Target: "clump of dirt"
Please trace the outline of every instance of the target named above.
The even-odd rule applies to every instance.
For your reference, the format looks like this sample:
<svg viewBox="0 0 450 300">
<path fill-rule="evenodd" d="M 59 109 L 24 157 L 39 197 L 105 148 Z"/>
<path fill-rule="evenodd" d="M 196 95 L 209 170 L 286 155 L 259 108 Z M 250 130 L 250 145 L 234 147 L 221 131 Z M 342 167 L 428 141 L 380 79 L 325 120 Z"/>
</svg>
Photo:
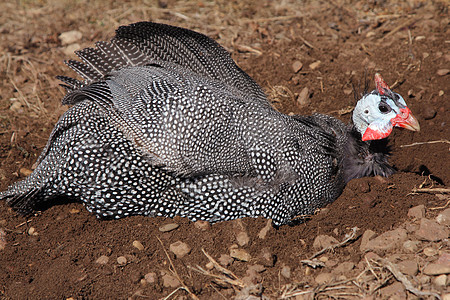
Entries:
<svg viewBox="0 0 450 300">
<path fill-rule="evenodd" d="M 261 84 L 277 109 L 285 113 L 326 113 L 347 121 L 354 103 L 353 88 L 363 89 L 366 72 L 370 78 L 379 71 L 395 91 L 402 94 L 421 125 L 421 132 L 408 132 L 395 129 L 387 144 L 392 150 L 391 162 L 399 172 L 388 178 L 365 178 L 352 181 L 336 201 L 298 225 L 274 228 L 264 219 L 245 219 L 211 225 L 182 219 L 132 217 L 119 220 L 99 220 L 87 212 L 81 204 L 62 202 L 27 219 L 17 215 L 4 202 L 0 202 L 0 296 L 5 299 L 44 298 L 163 298 L 227 298 L 246 299 L 250 296 L 287 299 L 334 298 L 381 298 L 448 297 L 450 255 L 448 242 L 449 224 L 449 149 L 448 108 L 450 56 L 447 45 L 449 27 L 448 6 L 444 1 L 332 1 L 328 2 L 264 1 L 257 6 L 251 1 L 182 1 L 145 1 L 127 5 L 102 1 L 65 3 L 55 2 L 0 3 L 3 23 L 0 27 L 1 70 L 0 75 L 0 190 L 28 175 L 58 118 L 67 109 L 59 104 L 64 92 L 54 77 L 58 75 L 73 75 L 61 61 L 73 57 L 73 50 L 93 45 L 93 41 L 110 39 L 117 25 L 149 20 L 190 28 L 209 35 L 227 48 L 239 65 Z M 76 30 L 63 39 L 59 34 Z"/>
</svg>

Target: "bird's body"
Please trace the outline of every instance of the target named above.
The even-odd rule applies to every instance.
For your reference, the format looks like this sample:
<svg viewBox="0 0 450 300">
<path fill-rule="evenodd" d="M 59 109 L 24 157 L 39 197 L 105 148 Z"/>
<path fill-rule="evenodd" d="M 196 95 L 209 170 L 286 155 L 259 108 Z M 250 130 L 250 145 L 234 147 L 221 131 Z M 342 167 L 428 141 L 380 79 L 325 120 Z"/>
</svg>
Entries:
<svg viewBox="0 0 450 300">
<path fill-rule="evenodd" d="M 13 185 L 0 195 L 20 211 L 29 212 L 43 202 L 62 196 L 79 199 L 97 216 L 118 218 L 131 215 L 165 216 L 170 217 L 177 215 L 214 222 L 245 217 L 270 217 L 276 225 L 284 224 L 297 215 L 311 214 L 316 209 L 335 200 L 350 179 L 372 175 L 388 176 L 393 172 L 384 154 L 373 152 L 369 142 L 361 142 L 361 133 L 353 126 L 324 115 L 302 116 L 287 116 L 273 109 L 259 86 L 235 64 L 224 49 L 207 37 L 188 30 L 160 24 L 142 22 L 119 28 L 115 37 L 110 43 L 100 42 L 95 49 L 88 48 L 78 53 L 85 64 L 69 60 L 69 65 L 85 78 L 84 82 L 62 76 L 68 92 L 62 103 L 74 104 L 61 118 L 54 129 L 33 173 L 26 179 Z"/>
</svg>

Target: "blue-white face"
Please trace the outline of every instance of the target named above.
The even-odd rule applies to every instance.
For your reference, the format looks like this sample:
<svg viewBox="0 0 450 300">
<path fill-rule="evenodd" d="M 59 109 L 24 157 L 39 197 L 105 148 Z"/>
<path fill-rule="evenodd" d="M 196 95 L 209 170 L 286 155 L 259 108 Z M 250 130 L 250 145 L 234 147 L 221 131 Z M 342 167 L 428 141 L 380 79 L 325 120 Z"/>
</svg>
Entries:
<svg viewBox="0 0 450 300">
<path fill-rule="evenodd" d="M 379 87 L 377 82 L 377 89 L 366 95 L 358 101 L 353 113 L 353 121 L 355 126 L 362 136 L 362 141 L 380 139 L 385 138 L 390 135 L 394 126 L 400 127 L 415 131 L 419 131 L 420 127 L 417 119 L 413 116 L 404 99 L 397 93 L 392 92 L 383 81 L 384 87 Z"/>
</svg>

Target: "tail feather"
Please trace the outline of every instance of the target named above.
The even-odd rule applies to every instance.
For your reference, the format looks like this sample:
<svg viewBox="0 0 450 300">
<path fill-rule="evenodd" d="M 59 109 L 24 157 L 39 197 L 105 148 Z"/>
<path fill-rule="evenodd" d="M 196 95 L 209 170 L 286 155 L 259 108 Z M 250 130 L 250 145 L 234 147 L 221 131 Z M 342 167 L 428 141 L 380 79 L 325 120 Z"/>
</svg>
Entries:
<svg viewBox="0 0 450 300">
<path fill-rule="evenodd" d="M 19 213 L 23 215 L 30 215 L 35 209 L 37 203 L 39 203 L 39 193 L 41 189 L 37 187 L 30 186 L 30 182 L 29 178 L 26 179 L 11 186 L 5 191 L 0 193 L 0 200 L 6 200 L 6 203 Z"/>
<path fill-rule="evenodd" d="M 228 52 L 215 41 L 204 35 L 187 29 L 161 24 L 149 22 L 141 22 L 126 26 L 122 26 L 117 29 L 115 37 L 109 42 L 96 42 L 96 48 L 87 48 L 76 52 L 82 61 L 69 60 L 64 62 L 73 70 L 83 77 L 84 82 L 80 84 L 65 77 L 59 77 L 68 86 L 64 86 L 70 91 L 103 80 L 114 71 L 133 66 L 144 66 L 154 63 L 165 63 L 172 64 L 205 77 L 222 82 L 237 89 L 246 97 L 254 99 L 265 105 L 270 105 L 264 93 L 258 84 L 235 64 Z"/>
</svg>

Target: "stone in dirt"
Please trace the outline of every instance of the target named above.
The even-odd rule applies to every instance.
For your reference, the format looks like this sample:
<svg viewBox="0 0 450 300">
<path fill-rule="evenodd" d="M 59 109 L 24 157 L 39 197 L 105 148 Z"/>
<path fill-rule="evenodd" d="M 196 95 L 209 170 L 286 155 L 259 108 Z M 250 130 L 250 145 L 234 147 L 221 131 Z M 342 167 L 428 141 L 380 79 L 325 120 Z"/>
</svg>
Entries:
<svg viewBox="0 0 450 300">
<path fill-rule="evenodd" d="M 388 231 L 373 239 L 367 242 L 365 246 L 360 250 L 365 251 L 380 251 L 389 250 L 394 248 L 404 242 L 407 238 L 407 234 L 406 230 L 402 228 L 399 228 L 394 230 Z"/>
<path fill-rule="evenodd" d="M 146 282 L 151 284 L 156 282 L 157 278 L 157 277 L 156 273 L 152 272 L 150 272 L 146 274 L 145 273 L 144 278 Z"/>
<path fill-rule="evenodd" d="M 258 238 L 261 239 L 265 239 L 267 235 L 273 228 L 272 224 L 272 220 L 270 219 L 269 219 L 266 224 L 260 231 L 258 234 Z"/>
<path fill-rule="evenodd" d="M 291 268 L 288 266 L 283 266 L 281 270 L 281 275 L 286 278 L 290 278 L 291 276 Z"/>
<path fill-rule="evenodd" d="M 450 272 L 450 266 L 434 263 L 430 263 L 423 269 L 423 273 L 426 275 L 434 275 L 449 274 Z"/>
<path fill-rule="evenodd" d="M 247 276 L 246 276 L 242 278 L 243 282 L 247 284 L 247 285 L 256 284 L 262 281 L 262 276 L 259 274 L 266 270 L 264 266 L 257 264 L 255 265 L 249 266 L 246 272 Z"/>
<path fill-rule="evenodd" d="M 368 241 L 373 238 L 376 234 L 375 232 L 369 229 L 370 230 L 366 230 L 363 234 L 361 240 L 360 250 L 363 252 L 366 246 Z"/>
<path fill-rule="evenodd" d="M 308 87 L 304 87 L 300 93 L 297 98 L 297 103 L 298 103 L 300 107 L 304 107 L 308 106 L 311 102 L 309 95 L 310 97 L 310 95 Z"/>
<path fill-rule="evenodd" d="M 433 284 L 438 287 L 443 287 L 447 286 L 447 282 L 448 276 L 444 274 L 438 276 L 433 279 Z"/>
<path fill-rule="evenodd" d="M 222 254 L 219 258 L 218 261 L 221 265 L 226 267 L 227 266 L 231 265 L 232 261 L 233 263 L 233 259 L 230 255 L 226 254 Z"/>
<path fill-rule="evenodd" d="M 163 226 L 159 227 L 159 231 L 164 232 L 169 232 L 178 228 L 179 226 L 178 224 L 174 223 L 168 223 L 170 224 L 161 225 Z"/>
<path fill-rule="evenodd" d="M 167 288 L 175 288 L 181 285 L 178 279 L 174 276 L 165 273 L 165 272 L 163 273 L 161 279 L 162 277 L 163 286 Z"/>
<path fill-rule="evenodd" d="M 444 76 L 450 73 L 450 69 L 440 69 L 437 71 L 437 75 L 442 76 Z"/>
<path fill-rule="evenodd" d="M 144 247 L 140 241 L 135 240 L 132 244 L 133 246 L 134 247 L 140 251 L 144 250 Z"/>
<path fill-rule="evenodd" d="M 205 231 L 211 228 L 211 224 L 207 221 L 197 220 L 199 221 L 194 222 L 194 227 L 203 231 Z"/>
<path fill-rule="evenodd" d="M 275 264 L 277 258 L 275 254 L 268 248 L 263 248 L 260 253 L 258 257 L 258 261 L 267 267 L 273 267 Z"/>
<path fill-rule="evenodd" d="M 348 273 L 355 268 L 355 264 L 353 262 L 347 261 L 349 262 L 344 262 L 339 264 L 333 269 L 332 273 L 335 274 L 346 274 Z"/>
<path fill-rule="evenodd" d="M 249 261 L 251 258 L 251 256 L 246 250 L 237 248 L 234 248 L 230 249 L 230 255 L 231 257 L 244 262 Z"/>
<path fill-rule="evenodd" d="M 82 33 L 79 31 L 75 30 L 71 30 L 71 31 L 64 32 L 60 34 L 58 38 L 61 40 L 62 45 L 72 44 L 78 41 L 82 38 Z"/>
<path fill-rule="evenodd" d="M 321 65 L 321 61 L 319 60 L 317 61 L 316 61 L 310 64 L 309 67 L 311 70 L 315 70 L 316 69 Z"/>
<path fill-rule="evenodd" d="M 132 271 L 130 275 L 130 279 L 133 283 L 137 283 L 140 282 L 143 277 L 141 272 L 137 270 L 133 271 Z"/>
<path fill-rule="evenodd" d="M 413 207 L 409 209 L 408 214 L 409 217 L 419 219 L 423 218 L 425 214 L 425 206 L 423 205 L 420 205 Z"/>
<path fill-rule="evenodd" d="M 105 255 L 103 255 L 98 258 L 97 259 L 95 262 L 98 264 L 104 265 L 108 263 L 109 259 L 109 257 Z"/>
<path fill-rule="evenodd" d="M 191 252 L 191 247 L 187 244 L 181 241 L 178 241 L 169 245 L 169 250 L 174 253 L 177 258 L 182 258 Z"/>
<path fill-rule="evenodd" d="M 414 253 L 418 251 L 421 243 L 420 241 L 412 240 L 408 240 L 403 243 L 403 249 L 408 252 L 410 253 Z"/>
<path fill-rule="evenodd" d="M 313 243 L 313 246 L 314 248 L 319 250 L 330 246 L 339 243 L 337 239 L 331 236 L 325 235 L 320 235 L 316 237 Z"/>
<path fill-rule="evenodd" d="M 434 256 L 438 254 L 438 250 L 431 247 L 427 247 L 423 249 L 423 253 L 428 257 Z"/>
<path fill-rule="evenodd" d="M 317 275 L 315 279 L 315 282 L 318 284 L 323 284 L 332 282 L 335 278 L 333 274 L 329 273 L 322 273 L 318 275 Z"/>
<path fill-rule="evenodd" d="M 117 263 L 120 265 L 125 265 L 127 262 L 127 258 L 124 256 L 121 256 L 117 257 Z"/>
<path fill-rule="evenodd" d="M 400 271 L 401 272 L 406 275 L 410 275 L 413 276 L 417 274 L 418 272 L 418 265 L 416 261 L 412 260 L 408 260 L 397 263 L 397 265 Z"/>
<path fill-rule="evenodd" d="M 446 226 L 450 226 L 450 208 L 447 208 L 436 217 L 436 221 L 441 225 Z"/>
<path fill-rule="evenodd" d="M 441 255 L 437 261 L 437 263 L 445 266 L 450 267 L 450 253 L 445 252 L 441 254 Z"/>
<path fill-rule="evenodd" d="M 239 246 L 245 246 L 249 243 L 250 239 L 246 231 L 242 231 L 236 234 L 236 240 Z"/>
<path fill-rule="evenodd" d="M 394 282 L 394 283 L 390 285 L 380 289 L 381 297 L 379 298 L 384 299 L 407 299 L 407 295 L 404 287 L 402 283 L 398 282 Z"/>
<path fill-rule="evenodd" d="M 292 65 L 292 71 L 293 69 L 294 73 L 298 73 L 302 68 L 303 66 L 302 62 L 298 61 L 294 61 Z"/>
<path fill-rule="evenodd" d="M 441 241 L 439 240 L 445 239 L 449 237 L 449 232 L 447 228 L 443 226 L 432 220 L 427 219 L 423 218 L 421 220 L 419 229 L 416 232 L 416 236 L 423 240 L 430 241 Z"/>
<path fill-rule="evenodd" d="M 5 249 L 7 243 L 6 238 L 6 231 L 2 228 L 0 228 L 0 251 Z"/>
</svg>

